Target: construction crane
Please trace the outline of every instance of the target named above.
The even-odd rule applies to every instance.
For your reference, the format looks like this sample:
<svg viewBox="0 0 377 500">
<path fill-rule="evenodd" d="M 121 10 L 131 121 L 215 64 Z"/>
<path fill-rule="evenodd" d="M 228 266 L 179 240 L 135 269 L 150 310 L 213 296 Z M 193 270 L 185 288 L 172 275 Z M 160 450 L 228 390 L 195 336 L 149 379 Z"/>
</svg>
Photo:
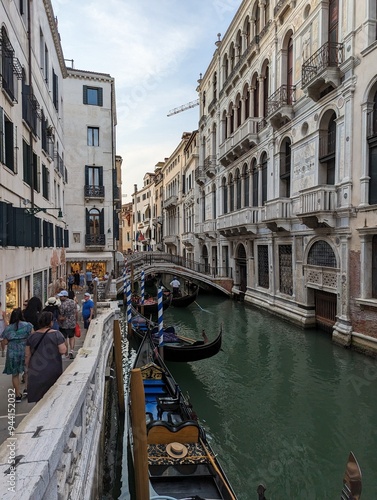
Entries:
<svg viewBox="0 0 377 500">
<path fill-rule="evenodd" d="M 198 106 L 200 103 L 199 99 L 197 99 L 197 100 L 189 102 L 188 103 L 181 106 L 173 109 L 169 111 L 170 112 L 166 115 L 169 117 L 173 115 L 177 114 L 191 108 Z"/>
</svg>

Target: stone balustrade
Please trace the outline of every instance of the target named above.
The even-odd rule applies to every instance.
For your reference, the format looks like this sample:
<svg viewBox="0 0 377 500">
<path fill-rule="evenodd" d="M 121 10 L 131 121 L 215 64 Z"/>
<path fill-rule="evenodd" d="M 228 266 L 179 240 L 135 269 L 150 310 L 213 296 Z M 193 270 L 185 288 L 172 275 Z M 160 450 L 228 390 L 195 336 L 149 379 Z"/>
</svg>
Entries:
<svg viewBox="0 0 377 500">
<path fill-rule="evenodd" d="M 117 304 L 113 302 L 108 308 L 99 310 L 86 335 L 84 345 L 79 351 L 75 359 L 67 368 L 57 382 L 24 418 L 11 436 L 0 446 L 0 479 L 1 497 L 10 500 L 30 499 L 47 500 L 61 500 L 69 498 L 82 500 L 95 498 L 102 479 L 99 473 L 102 463 L 101 437 L 104 421 L 104 396 L 106 367 L 111 360 L 113 341 L 113 325 L 118 316 Z"/>
</svg>

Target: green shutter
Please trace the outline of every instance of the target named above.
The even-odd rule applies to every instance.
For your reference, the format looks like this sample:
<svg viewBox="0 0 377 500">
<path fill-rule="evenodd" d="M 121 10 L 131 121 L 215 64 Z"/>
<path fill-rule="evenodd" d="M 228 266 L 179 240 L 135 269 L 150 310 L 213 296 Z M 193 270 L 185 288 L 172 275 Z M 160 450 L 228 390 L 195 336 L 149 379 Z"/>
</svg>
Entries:
<svg viewBox="0 0 377 500">
<path fill-rule="evenodd" d="M 87 87 L 85 84 L 83 87 L 83 104 L 87 104 Z"/>
<path fill-rule="evenodd" d="M 103 106 L 103 90 L 102 88 L 98 88 L 98 106 Z"/>
</svg>

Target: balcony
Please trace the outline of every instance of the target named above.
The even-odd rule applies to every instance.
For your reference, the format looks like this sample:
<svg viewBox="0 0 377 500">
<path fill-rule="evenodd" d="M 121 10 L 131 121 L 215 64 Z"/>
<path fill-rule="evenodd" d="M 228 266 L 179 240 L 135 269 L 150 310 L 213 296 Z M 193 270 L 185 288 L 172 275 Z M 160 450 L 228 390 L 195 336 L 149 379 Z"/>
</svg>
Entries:
<svg viewBox="0 0 377 500">
<path fill-rule="evenodd" d="M 305 282 L 308 287 L 335 293 L 338 288 L 338 278 L 339 270 L 335 268 L 314 266 L 308 265 L 304 265 L 304 272 Z"/>
<path fill-rule="evenodd" d="M 204 239 L 204 237 L 214 240 L 218 237 L 216 232 L 217 228 L 217 222 L 216 220 L 212 220 L 210 221 L 206 221 L 195 225 L 195 229 L 197 234 L 198 234 L 199 239 Z"/>
<path fill-rule="evenodd" d="M 241 156 L 254 147 L 258 142 L 258 118 L 248 118 L 232 135 L 221 144 L 219 148 L 220 156 L 220 161 L 223 166 L 227 166 Z"/>
<path fill-rule="evenodd" d="M 165 200 L 163 204 L 163 208 L 167 209 L 172 208 L 176 206 L 178 202 L 178 196 L 174 195 L 172 195 Z"/>
<path fill-rule="evenodd" d="M 85 247 L 96 248 L 105 246 L 106 242 L 105 234 L 86 234 L 85 237 Z"/>
<path fill-rule="evenodd" d="M 178 239 L 177 235 L 168 235 L 164 237 L 164 244 L 169 245 L 178 245 Z"/>
<path fill-rule="evenodd" d="M 103 200 L 105 196 L 105 188 L 104 186 L 90 185 L 85 185 L 84 188 L 84 195 L 86 199 L 96 198 L 97 199 Z"/>
<path fill-rule="evenodd" d="M 287 231 L 291 231 L 292 204 L 292 200 L 288 198 L 278 198 L 278 199 L 267 201 L 265 204 L 264 220 L 268 229 L 274 232 Z"/>
<path fill-rule="evenodd" d="M 263 219 L 264 208 L 258 207 L 248 207 L 235 212 L 219 216 L 217 220 L 217 229 L 222 236 L 228 237 L 256 234 L 258 225 Z"/>
<path fill-rule="evenodd" d="M 302 220 L 303 224 L 312 229 L 315 229 L 323 227 L 335 227 L 335 212 L 337 205 L 337 194 L 335 186 L 329 185 L 323 185 L 300 191 L 299 204 L 299 209 L 296 215 Z"/>
<path fill-rule="evenodd" d="M 206 175 L 210 178 L 211 178 L 215 177 L 216 173 L 216 156 L 214 155 L 210 155 L 205 159 L 204 164 L 204 171 Z"/>
<path fill-rule="evenodd" d="M 272 126 L 276 130 L 278 129 L 289 121 L 291 121 L 294 115 L 293 106 L 295 102 L 296 98 L 295 86 L 283 85 L 275 91 L 267 100 L 267 116 Z"/>
<path fill-rule="evenodd" d="M 183 233 L 181 239 L 182 239 L 182 243 L 185 247 L 192 248 L 194 247 L 195 241 L 195 236 L 193 232 L 185 232 L 187 233 Z"/>
<path fill-rule="evenodd" d="M 327 42 L 302 65 L 302 78 L 301 82 L 302 88 L 312 100 L 317 101 L 330 90 L 337 88 L 341 82 L 341 76 L 340 65 L 343 61 L 343 44 Z"/>
<path fill-rule="evenodd" d="M 196 183 L 200 185 L 204 185 L 206 180 L 206 178 L 203 167 L 197 167 L 195 170 L 195 179 Z"/>
</svg>

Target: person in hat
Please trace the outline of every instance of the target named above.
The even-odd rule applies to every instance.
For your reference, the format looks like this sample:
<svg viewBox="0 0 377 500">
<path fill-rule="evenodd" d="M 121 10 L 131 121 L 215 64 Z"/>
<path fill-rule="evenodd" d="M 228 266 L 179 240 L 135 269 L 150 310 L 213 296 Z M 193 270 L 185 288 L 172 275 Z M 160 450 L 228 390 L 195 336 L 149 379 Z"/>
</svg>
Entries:
<svg viewBox="0 0 377 500">
<path fill-rule="evenodd" d="M 94 303 L 91 299 L 91 297 L 90 293 L 86 292 L 84 295 L 84 301 L 82 307 L 82 315 L 84 323 L 84 328 L 88 330 L 90 323 L 93 318 L 94 314 Z"/>
<path fill-rule="evenodd" d="M 171 285 L 173 289 L 173 297 L 179 297 L 180 295 L 180 283 L 176 276 L 175 275 L 173 279 L 170 283 L 170 287 Z"/>
<path fill-rule="evenodd" d="M 60 330 L 64 336 L 67 349 L 66 357 L 74 359 L 75 329 L 76 324 L 78 320 L 78 313 L 75 301 L 69 298 L 69 294 L 67 290 L 62 290 L 58 295 L 61 301 L 59 322 L 60 320 Z"/>
<path fill-rule="evenodd" d="M 61 304 L 61 302 L 58 298 L 54 297 L 50 297 L 46 302 L 43 311 L 48 311 L 52 313 L 53 315 L 53 324 L 52 328 L 55 330 L 59 330 L 59 322 L 60 310 L 59 308 Z"/>
</svg>

